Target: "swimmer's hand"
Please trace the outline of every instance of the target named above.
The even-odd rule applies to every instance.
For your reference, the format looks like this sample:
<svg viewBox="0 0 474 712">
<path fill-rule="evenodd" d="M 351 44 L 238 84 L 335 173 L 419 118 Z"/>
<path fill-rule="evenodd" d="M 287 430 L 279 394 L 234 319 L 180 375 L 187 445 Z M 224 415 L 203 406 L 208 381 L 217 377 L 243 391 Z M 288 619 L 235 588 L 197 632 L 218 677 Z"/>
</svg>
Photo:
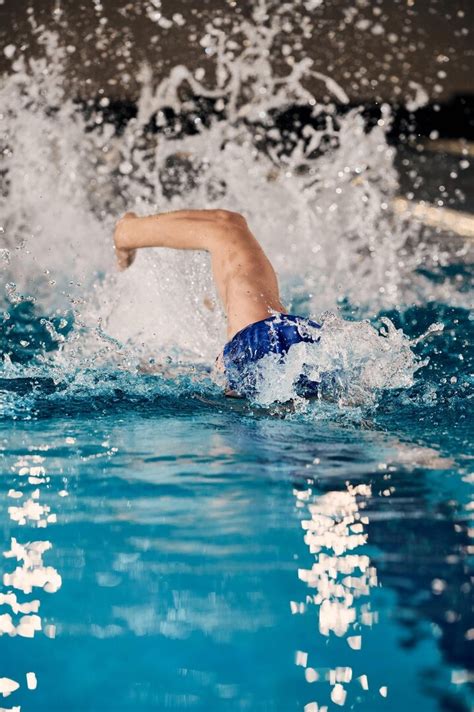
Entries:
<svg viewBox="0 0 474 712">
<path fill-rule="evenodd" d="M 116 224 L 114 232 L 114 243 L 118 269 L 122 271 L 128 268 L 134 262 L 136 255 L 136 249 L 128 248 L 131 224 L 138 216 L 133 212 L 127 212 Z"/>
</svg>

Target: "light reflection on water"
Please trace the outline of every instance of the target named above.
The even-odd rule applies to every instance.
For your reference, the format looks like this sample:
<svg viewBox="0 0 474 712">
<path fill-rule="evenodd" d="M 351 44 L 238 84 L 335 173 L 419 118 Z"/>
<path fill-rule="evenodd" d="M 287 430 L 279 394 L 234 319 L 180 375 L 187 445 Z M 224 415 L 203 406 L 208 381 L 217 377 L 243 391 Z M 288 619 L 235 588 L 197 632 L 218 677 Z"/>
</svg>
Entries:
<svg viewBox="0 0 474 712">
<path fill-rule="evenodd" d="M 1 684 L 5 701 L 24 710 L 52 709 L 51 699 L 58 700 L 57 709 L 262 709 L 278 711 L 338 709 L 440 709 L 467 709 L 468 657 L 451 639 L 468 639 L 473 626 L 468 624 L 469 576 L 462 525 L 470 506 L 466 486 L 451 464 L 431 450 L 398 443 L 380 433 L 275 421 L 270 418 L 240 418 L 228 413 L 178 418 L 133 417 L 127 424 L 109 417 L 90 424 L 82 420 L 17 425 L 3 453 L 2 508 L 4 567 L 0 622 L 6 672 Z M 450 475 L 438 496 L 435 484 L 441 473 Z M 442 502 L 457 501 L 457 511 L 442 511 Z"/>
<path fill-rule="evenodd" d="M 308 605 L 318 606 L 319 630 L 322 635 L 328 636 L 332 633 L 339 637 L 344 637 L 352 650 L 361 650 L 363 638 L 363 626 L 371 626 L 378 621 L 378 613 L 370 608 L 370 589 L 378 584 L 376 568 L 371 565 L 370 557 L 363 553 L 367 538 L 365 527 L 369 522 L 368 518 L 360 514 L 365 504 L 357 499 L 371 496 L 371 489 L 369 485 L 362 484 L 354 486 L 348 484 L 347 491 L 331 491 L 313 499 L 311 490 L 294 490 L 297 507 L 306 507 L 311 518 L 300 520 L 305 533 L 304 540 L 311 554 L 315 555 L 315 562 L 309 569 L 303 568 L 298 571 L 299 579 L 306 583 L 312 595 L 307 595 L 304 602 L 291 602 L 291 609 L 294 614 L 305 612 Z M 353 680 L 353 668 L 348 666 L 341 666 L 331 669 L 308 667 L 307 653 L 298 651 L 295 662 L 305 667 L 305 677 L 309 684 L 323 678 L 332 686 L 331 699 L 335 704 L 344 705 L 347 693 L 344 686 Z M 364 674 L 357 677 L 362 689 L 368 689 L 368 675 Z M 387 690 L 383 685 L 379 693 L 386 697 Z"/>
<path fill-rule="evenodd" d="M 20 528 L 16 536 L 11 536 L 8 549 L 3 551 L 3 557 L 8 561 L 3 567 L 3 589 L 0 593 L 0 605 L 2 609 L 0 616 L 0 636 L 7 635 L 11 637 L 33 638 L 41 632 L 48 638 L 54 638 L 56 629 L 54 624 L 44 622 L 41 613 L 41 600 L 35 596 L 41 591 L 51 595 L 59 590 L 62 584 L 61 576 L 54 566 L 44 564 L 43 557 L 54 545 L 47 539 L 24 540 Z M 44 529 L 57 522 L 57 517 L 48 504 L 42 503 L 42 486 L 50 482 L 44 465 L 45 456 L 25 453 L 12 463 L 13 478 L 17 488 L 10 488 L 6 493 L 7 514 L 10 520 L 19 527 L 38 529 Z M 0 679 L 0 692 L 3 697 L 7 697 L 24 685 L 29 690 L 36 690 L 37 680 L 35 672 L 31 669 L 26 672 L 23 681 L 6 677 Z M 38 451 L 48 451 L 48 445 L 38 447 Z M 66 490 L 61 490 L 58 495 L 63 497 L 68 495 Z"/>
</svg>

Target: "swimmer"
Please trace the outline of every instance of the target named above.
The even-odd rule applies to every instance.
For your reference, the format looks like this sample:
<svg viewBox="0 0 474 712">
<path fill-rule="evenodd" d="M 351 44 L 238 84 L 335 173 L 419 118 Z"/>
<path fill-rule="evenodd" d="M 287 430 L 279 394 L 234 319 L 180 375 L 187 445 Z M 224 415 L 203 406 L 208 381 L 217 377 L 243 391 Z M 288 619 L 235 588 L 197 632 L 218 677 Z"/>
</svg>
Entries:
<svg viewBox="0 0 474 712">
<path fill-rule="evenodd" d="M 228 388 L 226 394 L 234 396 L 252 396 L 255 390 L 255 367 L 259 360 L 269 354 L 275 354 L 282 361 L 292 345 L 303 342 L 315 343 L 319 340 L 317 323 L 305 318 L 289 314 L 281 302 L 276 274 L 269 260 L 241 214 L 225 210 L 180 210 L 172 212 L 140 217 L 131 212 L 125 214 L 117 223 L 114 234 L 114 242 L 119 269 L 123 270 L 131 265 L 139 248 L 161 247 L 185 250 L 199 250 L 210 252 L 214 280 L 227 317 L 227 342 L 219 359 L 225 371 Z M 297 394 L 309 397 L 317 395 L 319 384 L 311 381 L 302 373 L 297 385 Z"/>
</svg>

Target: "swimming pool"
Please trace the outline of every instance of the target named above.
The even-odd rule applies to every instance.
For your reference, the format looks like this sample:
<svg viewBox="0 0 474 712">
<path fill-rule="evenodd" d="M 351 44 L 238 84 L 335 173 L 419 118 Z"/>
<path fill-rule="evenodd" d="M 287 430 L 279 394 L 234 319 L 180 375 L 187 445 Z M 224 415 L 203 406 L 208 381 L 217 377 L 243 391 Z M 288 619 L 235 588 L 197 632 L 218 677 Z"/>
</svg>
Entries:
<svg viewBox="0 0 474 712">
<path fill-rule="evenodd" d="M 359 424 L 334 412 L 279 417 L 226 401 L 213 390 L 169 395 L 160 386 L 139 397 L 129 383 L 128 396 L 118 375 L 115 394 L 101 395 L 99 387 L 70 400 L 37 380 L 36 395 L 16 395 L 17 415 L 4 418 L 1 427 L 3 564 L 2 675 L 21 684 L 9 700 L 27 710 L 290 710 L 345 707 L 349 709 L 469 709 L 472 624 L 469 522 L 472 518 L 467 380 L 468 360 L 464 344 L 469 323 L 463 310 L 446 310 L 445 344 L 455 342 L 466 361 L 438 354 L 411 391 L 394 394 Z M 28 690 L 26 674 L 34 672 L 38 688 Z"/>
<path fill-rule="evenodd" d="M 399 188 L 394 149 L 386 143 L 387 107 L 370 131 L 356 109 L 340 117 L 327 107 L 323 128 L 308 125 L 301 135 L 278 134 L 273 110 L 304 101 L 322 111 L 303 89 L 305 65 L 278 83 L 268 63 L 267 38 L 245 25 L 252 51 L 234 59 L 249 83 L 243 92 L 234 75 L 210 90 L 193 78 L 193 86 L 222 105 L 204 126 L 191 111 L 192 132 L 182 131 L 184 102 L 178 92 L 185 69 L 157 88 L 146 75 L 137 117 L 119 130 L 91 110 L 88 120 L 65 92 L 61 67 L 67 50 L 55 35 L 42 34 L 47 60 L 19 65 L 0 87 L 3 116 L 1 266 L 6 285 L 0 318 L 0 512 L 2 576 L 0 591 L 0 699 L 5 710 L 72 712 L 178 710 L 277 712 L 336 710 L 468 711 L 473 704 L 472 519 L 472 419 L 473 327 L 469 310 L 472 279 L 467 242 L 422 230 L 390 208 Z M 137 211 L 217 206 L 243 210 L 279 271 L 286 301 L 292 309 L 323 321 L 321 358 L 337 384 L 322 400 L 287 402 L 292 387 L 269 368 L 265 393 L 254 403 L 226 399 L 210 368 L 224 340 L 223 319 L 210 281 L 205 257 L 155 252 L 140 256 L 128 273 L 114 275 L 110 234 L 116 215 L 133 205 Z M 323 77 L 325 87 L 343 101 L 344 91 Z"/>
</svg>

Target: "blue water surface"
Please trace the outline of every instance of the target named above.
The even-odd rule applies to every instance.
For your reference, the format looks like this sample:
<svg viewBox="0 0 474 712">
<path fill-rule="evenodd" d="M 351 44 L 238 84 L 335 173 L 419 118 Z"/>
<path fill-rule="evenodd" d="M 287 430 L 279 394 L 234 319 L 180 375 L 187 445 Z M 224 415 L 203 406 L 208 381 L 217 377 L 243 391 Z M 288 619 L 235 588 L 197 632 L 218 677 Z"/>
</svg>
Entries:
<svg viewBox="0 0 474 712">
<path fill-rule="evenodd" d="M 2 379 L 0 514 L 4 576 L 0 596 L 0 644 L 3 676 L 20 684 L 1 704 L 27 712 L 183 710 L 277 712 L 336 710 L 468 711 L 472 703 L 474 620 L 472 610 L 472 403 L 472 324 L 465 310 L 434 304 L 388 315 L 409 334 L 420 334 L 428 324 L 442 320 L 446 331 L 416 347 L 429 361 L 410 390 L 381 394 L 376 407 L 364 411 L 315 402 L 308 413 L 258 409 L 223 397 L 214 386 L 169 382 L 159 377 L 108 372 L 89 373 L 82 390 L 45 376 Z M 36 612 L 16 610 L 6 595 L 14 593 L 19 604 L 39 602 Z M 10 328 L 2 349 L 14 356 L 15 329 Z M 19 363 L 35 357 L 21 352 Z M 52 346 L 39 339 L 40 350 Z"/>
</svg>

